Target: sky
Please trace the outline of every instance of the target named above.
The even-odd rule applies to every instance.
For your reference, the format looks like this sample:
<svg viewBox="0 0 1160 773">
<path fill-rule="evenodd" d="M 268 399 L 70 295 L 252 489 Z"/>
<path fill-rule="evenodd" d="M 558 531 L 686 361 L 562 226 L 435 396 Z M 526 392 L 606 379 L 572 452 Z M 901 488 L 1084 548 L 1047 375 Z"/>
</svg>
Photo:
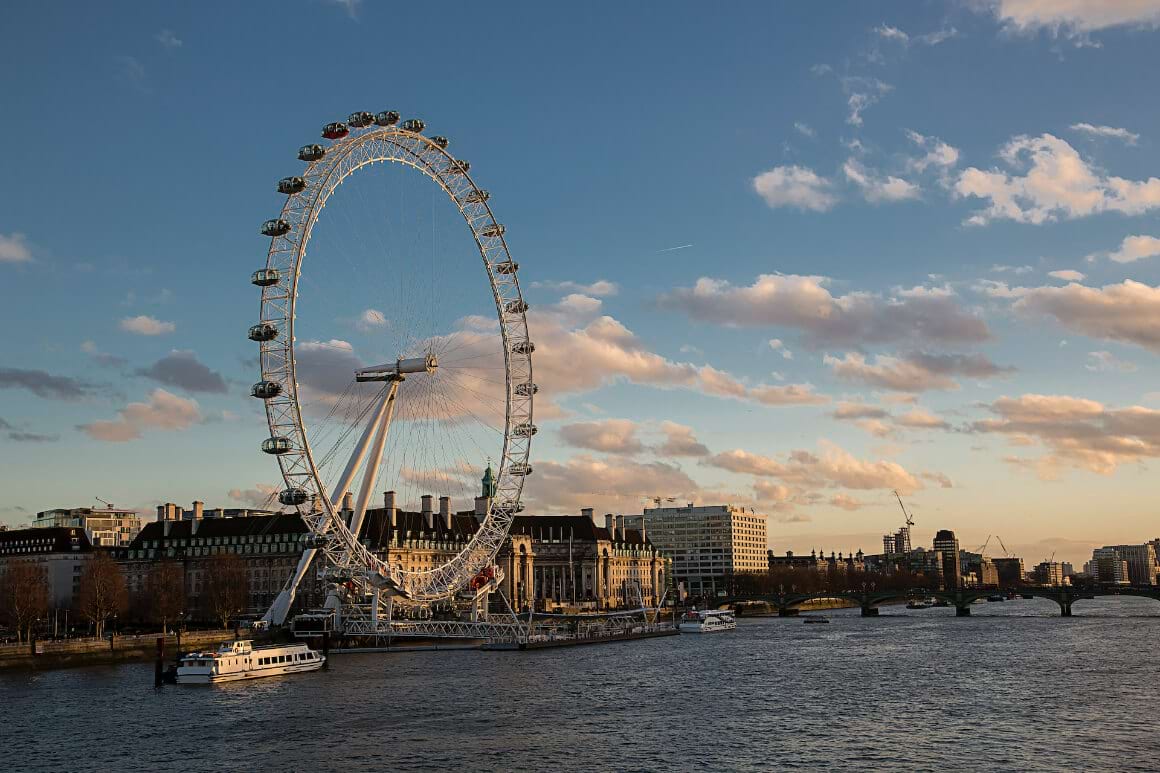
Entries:
<svg viewBox="0 0 1160 773">
<path fill-rule="evenodd" d="M 94 505 L 97 497 L 150 512 L 158 502 L 258 505 L 279 485 L 277 466 L 257 448 L 267 433 L 261 406 L 248 392 L 259 376 L 247 330 L 259 312 L 249 273 L 264 264 L 267 242 L 256 229 L 282 205 L 274 182 L 303 168 L 294 154 L 327 124 L 357 110 L 397 110 L 450 137 L 502 221 L 528 302 L 539 392 L 529 512 L 639 511 L 652 499 L 736 504 L 768 513 L 772 549 L 880 550 L 880 535 L 902 524 L 894 489 L 914 512 L 917 544 L 950 527 L 968 550 L 998 540 L 1027 561 L 1088 559 L 1091 547 L 1160 537 L 1150 478 L 1160 458 L 1160 116 L 1154 73 L 1160 72 L 1160 3 L 1153 0 L 732 4 L 725 14 L 699 3 L 439 4 L 299 0 L 237 4 L 36 3 L 10 8 L 0 33 L 4 153 L 0 157 L 0 522 L 19 526 L 43 508 Z M 312 338 L 366 358 L 377 353 L 358 292 L 375 294 L 383 275 L 330 285 L 358 287 Z M 332 239 L 362 237 L 341 223 L 334 219 Z"/>
</svg>

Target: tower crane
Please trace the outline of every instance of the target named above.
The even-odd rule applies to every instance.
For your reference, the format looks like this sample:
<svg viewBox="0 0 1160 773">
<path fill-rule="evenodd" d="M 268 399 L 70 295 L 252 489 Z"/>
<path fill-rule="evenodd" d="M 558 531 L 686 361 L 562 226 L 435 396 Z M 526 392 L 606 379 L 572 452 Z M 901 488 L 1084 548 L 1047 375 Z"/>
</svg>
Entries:
<svg viewBox="0 0 1160 773">
<path fill-rule="evenodd" d="M 904 515 L 906 527 L 909 528 L 915 524 L 912 516 L 905 507 L 898 491 L 893 491 L 898 501 L 901 509 Z"/>
<path fill-rule="evenodd" d="M 98 496 L 93 497 L 98 501 L 105 505 L 108 509 L 115 509 L 113 503 L 107 501 Z"/>
<path fill-rule="evenodd" d="M 985 551 L 989 544 L 992 535 L 988 535 L 987 539 L 983 545 L 975 551 L 981 556 L 985 556 Z"/>
<path fill-rule="evenodd" d="M 996 535 L 1000 545 L 1004 552 L 1004 556 L 1008 558 L 1012 557 L 1011 552 L 1007 549 L 1000 536 Z"/>
</svg>

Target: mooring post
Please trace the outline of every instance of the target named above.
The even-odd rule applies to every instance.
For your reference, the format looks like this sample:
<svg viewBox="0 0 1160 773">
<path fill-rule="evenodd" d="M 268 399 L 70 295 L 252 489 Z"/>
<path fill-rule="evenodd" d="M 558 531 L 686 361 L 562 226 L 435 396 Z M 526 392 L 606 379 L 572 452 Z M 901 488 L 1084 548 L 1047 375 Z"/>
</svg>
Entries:
<svg viewBox="0 0 1160 773">
<path fill-rule="evenodd" d="M 967 617 L 971 616 L 971 610 L 969 606 L 956 606 L 956 617 Z"/>
<path fill-rule="evenodd" d="M 879 616 L 879 608 L 870 606 L 864 604 L 861 608 L 861 617 L 875 617 Z"/>
<path fill-rule="evenodd" d="M 164 640 L 164 635 L 157 636 L 156 643 L 155 678 L 155 687 L 161 687 L 163 683 Z"/>
</svg>

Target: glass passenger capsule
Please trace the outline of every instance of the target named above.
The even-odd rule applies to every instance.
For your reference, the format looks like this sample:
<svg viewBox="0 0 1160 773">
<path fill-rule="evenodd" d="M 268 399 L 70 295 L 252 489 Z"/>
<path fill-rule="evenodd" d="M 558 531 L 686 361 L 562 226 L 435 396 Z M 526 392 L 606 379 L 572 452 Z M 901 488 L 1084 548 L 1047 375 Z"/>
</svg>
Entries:
<svg viewBox="0 0 1160 773">
<path fill-rule="evenodd" d="M 449 144 L 449 139 L 441 135 L 431 136 L 432 143 L 436 145 L 442 149 L 446 149 Z"/>
<path fill-rule="evenodd" d="M 498 263 L 493 266 L 496 273 L 506 275 L 514 275 L 518 270 L 519 264 L 514 262 L 509 259 L 509 260 Z"/>
<path fill-rule="evenodd" d="M 523 299 L 516 299 L 506 303 L 504 308 L 507 313 L 520 314 L 524 313 L 528 310 L 529 306 Z"/>
<path fill-rule="evenodd" d="M 536 384 L 529 382 L 521 383 L 516 385 L 514 390 L 517 395 L 524 397 L 530 397 L 534 395 L 538 392 L 538 387 Z"/>
<path fill-rule="evenodd" d="M 323 138 L 334 140 L 343 138 L 349 134 L 349 128 L 344 122 L 333 122 L 325 126 L 322 133 Z"/>
<path fill-rule="evenodd" d="M 298 152 L 298 159 L 307 162 L 313 162 L 319 160 L 324 157 L 326 150 L 323 146 L 317 144 L 303 145 Z"/>
<path fill-rule="evenodd" d="M 400 114 L 396 111 L 383 111 L 376 114 L 375 119 L 376 126 L 390 126 L 396 124 L 400 119 Z"/>
<path fill-rule="evenodd" d="M 278 396 L 282 391 L 281 384 L 277 382 L 266 380 L 254 383 L 251 389 L 251 396 L 255 398 L 266 400 Z"/>
<path fill-rule="evenodd" d="M 410 132 L 421 133 L 425 127 L 425 123 L 422 119 L 414 118 L 412 119 L 407 119 L 401 126 L 402 129 Z"/>
<path fill-rule="evenodd" d="M 471 191 L 465 198 L 465 201 L 469 203 L 485 203 L 490 197 L 490 193 L 486 190 L 479 189 Z"/>
<path fill-rule="evenodd" d="M 482 228 L 481 235 L 485 237 L 498 237 L 503 235 L 506 230 L 504 226 L 500 224 L 492 224 Z"/>
<path fill-rule="evenodd" d="M 537 433 L 538 429 L 534 424 L 528 422 L 517 425 L 512 429 L 515 435 L 523 437 L 531 437 Z"/>
<path fill-rule="evenodd" d="M 535 345 L 530 341 L 519 341 L 512 345 L 511 351 L 514 353 L 524 355 L 531 355 L 535 350 Z"/>
<path fill-rule="evenodd" d="M 269 322 L 263 322 L 253 326 L 249 329 L 248 336 L 250 340 L 260 342 L 265 342 L 273 340 L 278 336 L 278 328 Z"/>
<path fill-rule="evenodd" d="M 375 118 L 374 114 L 364 111 L 351 113 L 346 122 L 352 127 L 359 128 L 363 128 L 370 125 L 374 122 Z"/>
<path fill-rule="evenodd" d="M 460 159 L 453 159 L 448 165 L 447 169 L 449 173 L 456 174 L 466 174 L 471 168 L 470 162 Z"/>
<path fill-rule="evenodd" d="M 281 504 L 289 506 L 296 506 L 306 503 L 309 498 L 308 494 L 303 488 L 291 487 L 280 492 L 278 499 Z"/>
<path fill-rule="evenodd" d="M 292 450 L 292 444 L 289 438 L 278 436 L 273 436 L 263 441 L 261 445 L 261 450 L 267 454 L 276 455 L 284 454 Z"/>
<path fill-rule="evenodd" d="M 277 185 L 277 192 L 288 195 L 292 195 L 301 192 L 305 187 L 305 181 L 300 177 L 287 177 L 279 181 Z"/>
<path fill-rule="evenodd" d="M 529 476 L 532 472 L 532 468 L 530 464 L 523 462 L 512 463 L 508 471 L 511 475 L 518 476 Z"/>
<path fill-rule="evenodd" d="M 285 220 L 279 219 L 272 219 L 264 222 L 260 229 L 261 234 L 265 236 L 274 237 L 284 235 L 290 231 L 290 225 Z"/>
<path fill-rule="evenodd" d="M 251 277 L 251 283 L 260 287 L 267 287 L 277 284 L 281 277 L 279 269 L 270 269 L 261 269 L 254 272 Z"/>
<path fill-rule="evenodd" d="M 318 549 L 324 547 L 328 541 L 325 537 L 317 535 L 311 534 L 306 536 L 305 541 L 305 547 L 309 549 Z"/>
</svg>

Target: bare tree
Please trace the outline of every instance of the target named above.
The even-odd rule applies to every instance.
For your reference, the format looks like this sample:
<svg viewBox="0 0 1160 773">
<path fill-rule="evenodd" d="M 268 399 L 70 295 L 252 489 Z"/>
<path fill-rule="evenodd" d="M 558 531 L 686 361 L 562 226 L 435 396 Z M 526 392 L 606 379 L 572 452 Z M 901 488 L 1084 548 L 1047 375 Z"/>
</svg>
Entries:
<svg viewBox="0 0 1160 773">
<path fill-rule="evenodd" d="M 98 551 L 82 573 L 76 601 L 77 612 L 94 625 L 96 637 L 103 636 L 105 625 L 110 617 L 124 612 L 128 605 L 128 594 L 124 577 L 120 567 L 108 553 Z"/>
<path fill-rule="evenodd" d="M 146 580 L 146 592 L 150 610 L 154 621 L 161 623 L 162 633 L 167 633 L 167 624 L 184 611 L 186 602 L 184 570 L 180 563 L 163 560 L 150 567 Z"/>
<path fill-rule="evenodd" d="M 245 562 L 239 555 L 232 553 L 224 553 L 212 556 L 206 567 L 205 591 L 203 596 L 205 611 L 220 621 L 222 628 L 227 627 L 231 618 L 235 618 L 249 606 L 249 581 Z"/>
<path fill-rule="evenodd" d="M 30 640 L 36 620 L 46 615 L 49 607 L 49 585 L 47 572 L 44 568 L 29 561 L 20 560 L 10 562 L 7 568 L 0 576 L 0 614 L 8 625 L 16 629 L 18 641 L 25 641 L 25 633 Z"/>
</svg>

